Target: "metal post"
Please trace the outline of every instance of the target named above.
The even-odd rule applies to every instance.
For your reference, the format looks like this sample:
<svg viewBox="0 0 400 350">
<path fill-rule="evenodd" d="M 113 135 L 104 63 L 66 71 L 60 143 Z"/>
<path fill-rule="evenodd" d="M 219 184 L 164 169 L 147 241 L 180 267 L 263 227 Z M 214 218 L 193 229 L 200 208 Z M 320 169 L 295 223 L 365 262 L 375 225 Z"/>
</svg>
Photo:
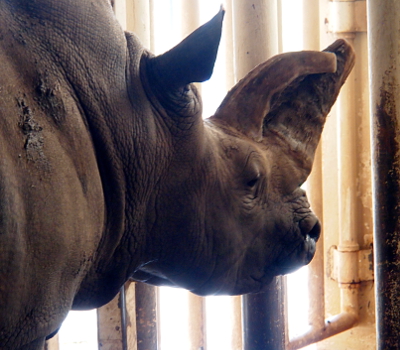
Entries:
<svg viewBox="0 0 400 350">
<path fill-rule="evenodd" d="M 279 39 L 278 0 L 260 0 L 254 1 L 232 0 L 235 68 L 235 75 L 238 80 L 244 77 L 252 68 L 278 53 Z M 282 277 L 276 277 L 265 293 L 243 296 L 242 300 L 243 310 L 243 342 L 244 350 L 285 350 L 284 283 Z"/>
<path fill-rule="evenodd" d="M 206 333 L 206 326 L 205 303 L 205 298 L 189 293 L 188 296 L 188 309 L 189 307 L 188 324 L 189 332 L 190 346 L 188 350 L 207 350 Z"/>
<path fill-rule="evenodd" d="M 399 86 L 400 80 L 399 57 L 400 27 L 400 2 L 396 0 L 368 0 L 368 20 L 370 72 L 371 106 L 373 150 L 374 212 L 374 240 L 377 342 L 377 350 L 383 350 L 398 349 L 400 336 L 400 251 L 399 247 L 400 237 L 400 109 L 400 91 Z"/>
<path fill-rule="evenodd" d="M 309 294 L 313 301 L 309 303 L 309 324 L 314 328 L 322 328 L 325 324 L 324 282 L 324 256 L 323 239 L 320 239 L 317 244 L 317 249 L 314 257 L 309 266 L 308 273 L 308 284 Z M 320 18 L 319 13 L 320 9 L 319 4 L 319 0 L 303 0 L 303 45 L 305 50 L 320 50 L 319 22 Z M 319 219 L 323 221 L 323 185 L 322 162 L 322 148 L 320 143 L 316 151 L 314 160 L 313 169 L 308 179 L 309 186 L 307 188 L 308 195 L 312 209 Z"/>
<path fill-rule="evenodd" d="M 284 279 L 278 276 L 270 285 L 269 289 L 266 292 L 252 295 L 247 295 L 243 296 L 243 336 L 244 350 L 284 350 L 286 341 L 285 336 L 285 300 Z"/>
<path fill-rule="evenodd" d="M 158 338 L 157 329 L 157 302 L 156 287 L 155 287 L 141 283 L 135 283 L 136 314 L 137 340 L 137 350 L 157 350 L 157 342 Z"/>
<path fill-rule="evenodd" d="M 122 349 L 124 350 L 128 350 L 127 335 L 127 320 L 126 301 L 126 297 L 125 286 L 122 286 L 120 290 L 120 301 L 121 321 L 121 325 L 122 345 Z"/>
<path fill-rule="evenodd" d="M 278 7 L 277 0 L 259 0 L 255 1 L 237 0 L 232 0 L 234 49 L 235 65 L 236 77 L 238 80 L 242 78 L 253 68 L 267 59 L 278 53 L 279 42 L 278 37 Z"/>
</svg>

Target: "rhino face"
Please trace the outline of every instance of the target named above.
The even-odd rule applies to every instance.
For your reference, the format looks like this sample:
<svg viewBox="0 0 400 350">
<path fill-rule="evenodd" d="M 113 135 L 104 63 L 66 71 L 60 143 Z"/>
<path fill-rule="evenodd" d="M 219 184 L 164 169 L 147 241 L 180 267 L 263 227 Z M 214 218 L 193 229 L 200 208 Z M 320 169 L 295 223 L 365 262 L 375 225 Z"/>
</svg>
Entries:
<svg viewBox="0 0 400 350">
<path fill-rule="evenodd" d="M 230 294 L 240 294 L 262 291 L 274 276 L 288 273 L 310 262 L 315 252 L 315 245 L 320 233 L 320 223 L 311 210 L 304 191 L 298 186 L 302 183 L 295 180 L 293 165 L 287 164 L 288 155 L 261 144 L 242 139 L 238 136 L 223 135 L 221 139 L 221 160 L 218 166 L 223 178 L 216 181 L 215 185 L 210 185 L 210 191 L 207 201 L 207 225 L 214 236 L 214 249 L 218 252 L 213 261 L 215 269 L 212 278 L 193 292 L 201 294 L 217 293 Z"/>
<path fill-rule="evenodd" d="M 305 193 L 301 186 L 306 180 L 311 170 L 315 151 L 328 113 L 354 64 L 354 51 L 345 41 L 339 40 L 322 52 L 308 51 L 278 55 L 255 68 L 230 91 L 214 115 L 203 123 L 198 121 L 186 124 L 187 130 L 197 130 L 179 147 L 179 166 L 170 165 L 166 181 L 157 198 L 158 214 L 151 236 L 160 244 L 150 261 L 146 262 L 135 271 L 133 278 L 157 285 L 173 285 L 186 288 L 197 294 L 239 294 L 260 292 L 270 283 L 273 277 L 293 271 L 311 261 L 322 227 L 311 209 Z M 196 110 L 195 114 L 200 114 L 199 109 L 193 108 L 193 98 L 188 98 L 191 87 L 186 87 L 186 104 L 179 110 Z M 163 103 L 167 110 L 172 105 Z"/>
</svg>

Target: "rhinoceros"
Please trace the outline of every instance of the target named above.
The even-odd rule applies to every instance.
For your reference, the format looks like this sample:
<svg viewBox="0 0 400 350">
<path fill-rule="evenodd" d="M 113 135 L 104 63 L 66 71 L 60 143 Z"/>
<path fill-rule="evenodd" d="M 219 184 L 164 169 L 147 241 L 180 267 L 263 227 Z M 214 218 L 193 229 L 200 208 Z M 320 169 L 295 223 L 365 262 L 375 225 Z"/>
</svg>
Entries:
<svg viewBox="0 0 400 350">
<path fill-rule="evenodd" d="M 287 273 L 311 261 L 320 232 L 320 223 L 311 210 L 302 185 L 308 177 L 325 119 L 354 63 L 354 53 L 349 44 L 340 39 L 322 52 L 306 51 L 279 55 L 256 67 L 229 92 L 213 116 L 203 121 L 201 97 L 192 83 L 206 81 L 212 73 L 221 33 L 223 10 L 170 51 L 156 57 L 144 48 L 134 34 L 123 31 L 114 16 L 109 0 L 0 0 L 0 349 L 41 349 L 45 337 L 57 330 L 70 309 L 96 308 L 110 301 L 129 278 L 153 284 L 182 287 L 200 295 L 257 293 L 263 291 L 274 276 Z"/>
</svg>

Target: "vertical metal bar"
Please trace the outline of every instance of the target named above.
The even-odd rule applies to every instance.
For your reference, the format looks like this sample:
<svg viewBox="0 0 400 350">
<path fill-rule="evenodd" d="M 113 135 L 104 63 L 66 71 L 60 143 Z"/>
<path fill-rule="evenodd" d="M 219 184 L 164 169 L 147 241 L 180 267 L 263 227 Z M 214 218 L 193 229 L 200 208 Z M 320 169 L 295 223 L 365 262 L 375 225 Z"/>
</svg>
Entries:
<svg viewBox="0 0 400 350">
<path fill-rule="evenodd" d="M 243 322 L 244 350 L 285 350 L 285 296 L 284 279 L 278 276 L 271 284 L 266 292 L 252 295 L 247 295 L 243 296 Z"/>
<path fill-rule="evenodd" d="M 231 340 L 231 350 L 243 350 L 242 327 L 242 296 L 236 296 L 231 298 L 232 321 Z"/>
<path fill-rule="evenodd" d="M 181 39 L 183 39 L 190 34 L 199 27 L 200 23 L 200 9 L 199 0 L 179 0 L 180 20 L 180 31 Z M 199 92 L 201 93 L 201 83 L 194 83 Z"/>
<path fill-rule="evenodd" d="M 234 60 L 233 28 L 233 9 L 232 0 L 225 0 L 224 5 L 226 12 L 224 19 L 223 37 L 223 41 L 225 44 L 225 84 L 227 92 L 233 87 L 236 81 L 234 65 L 235 58 Z M 242 327 L 242 297 L 240 296 L 230 297 L 232 316 L 231 325 L 232 323 L 231 336 L 231 340 L 230 342 L 232 350 L 243 350 Z"/>
<path fill-rule="evenodd" d="M 196 29 L 199 25 L 199 0 L 181 0 L 179 6 L 180 4 L 181 16 L 181 31 L 182 39 L 188 35 Z"/>
<path fill-rule="evenodd" d="M 129 281 L 125 283 L 125 313 L 126 323 L 125 330 L 126 336 L 127 350 L 138 350 L 137 343 L 136 315 L 135 282 Z"/>
<path fill-rule="evenodd" d="M 188 309 L 189 307 L 188 321 L 189 337 L 190 345 L 188 350 L 206 350 L 206 338 L 205 334 L 206 328 L 205 324 L 206 320 L 205 315 L 205 299 L 188 292 Z M 180 15 L 181 19 L 181 33 L 182 39 L 187 36 L 200 26 L 200 7 L 199 0 L 180 0 L 179 4 L 181 13 Z M 199 92 L 201 92 L 201 84 L 195 84 Z"/>
<path fill-rule="evenodd" d="M 150 44 L 150 51 L 154 53 L 155 53 L 155 8 L 155 0 L 149 0 L 149 11 L 150 31 L 150 38 L 149 36 Z"/>
<path fill-rule="evenodd" d="M 238 80 L 244 77 L 252 68 L 278 53 L 279 44 L 278 35 L 278 12 L 276 0 L 255 0 L 251 1 L 241 0 L 232 0 L 233 17 L 233 32 L 235 51 L 235 65 L 236 77 Z"/>
<path fill-rule="evenodd" d="M 205 299 L 188 292 L 188 309 L 189 307 L 188 324 L 189 332 L 190 346 L 188 350 L 207 350 L 206 337 L 206 328 L 205 305 Z"/>
<path fill-rule="evenodd" d="M 120 290 L 120 299 L 119 304 L 120 302 L 121 318 L 121 325 L 122 345 L 122 349 L 124 350 L 128 350 L 127 339 L 127 318 L 126 305 L 126 301 L 125 286 L 122 286 Z"/>
<path fill-rule="evenodd" d="M 400 77 L 399 58 L 400 26 L 400 2 L 396 0 L 381 1 L 377 0 L 367 0 L 368 20 L 370 72 L 371 106 L 373 149 L 374 212 L 374 242 L 377 340 L 377 350 L 383 350 L 398 349 L 400 336 L 400 251 L 399 247 L 400 237 L 400 112 Z"/>
<path fill-rule="evenodd" d="M 120 299 L 119 293 L 114 299 L 107 304 L 97 309 L 98 331 L 98 344 L 100 350 L 122 350 L 123 348 L 122 336 Z"/>
<path fill-rule="evenodd" d="M 260 0 L 254 1 L 232 0 L 233 18 L 233 30 L 235 57 L 235 73 L 237 79 L 242 79 L 253 67 L 278 53 L 279 46 L 278 29 L 278 5 L 276 0 Z M 284 283 L 282 277 L 277 277 L 271 284 L 267 292 L 253 295 L 247 295 L 242 297 L 243 317 L 243 340 L 244 350 L 279 350 L 285 348 L 285 338 Z"/>
<path fill-rule="evenodd" d="M 309 304 L 309 322 L 312 327 L 317 328 L 323 328 L 325 321 L 324 284 L 324 258 L 323 239 L 320 239 L 317 244 L 317 249 L 314 257 L 308 268 L 308 285 L 310 300 L 313 300 Z M 319 20 L 320 18 L 319 11 L 319 0 L 303 0 L 303 48 L 306 50 L 320 50 Z M 323 221 L 323 185 L 322 162 L 322 148 L 320 144 L 316 151 L 314 160 L 313 169 L 307 181 L 309 185 L 307 189 L 309 199 L 313 210 L 319 219 Z"/>
<path fill-rule="evenodd" d="M 137 340 L 137 350 L 157 350 L 157 342 L 158 338 L 157 329 L 157 298 L 156 287 L 151 286 L 141 283 L 135 283 L 136 314 Z"/>
<path fill-rule="evenodd" d="M 59 337 L 58 332 L 55 336 L 45 342 L 44 350 L 59 350 L 60 346 L 59 345 Z"/>
<path fill-rule="evenodd" d="M 135 33 L 139 38 L 141 42 L 146 49 L 151 49 L 151 36 L 150 32 L 151 26 L 151 13 L 150 4 L 149 0 L 126 0 L 127 2 L 126 17 L 127 25 L 126 29 Z"/>
<path fill-rule="evenodd" d="M 234 60 L 234 55 L 233 32 L 233 15 L 232 0 L 225 0 L 225 7 L 226 13 L 224 19 L 222 35 L 223 37 L 223 41 L 225 44 L 225 75 L 226 91 L 230 90 L 234 85 L 236 81 L 235 77 Z"/>
</svg>

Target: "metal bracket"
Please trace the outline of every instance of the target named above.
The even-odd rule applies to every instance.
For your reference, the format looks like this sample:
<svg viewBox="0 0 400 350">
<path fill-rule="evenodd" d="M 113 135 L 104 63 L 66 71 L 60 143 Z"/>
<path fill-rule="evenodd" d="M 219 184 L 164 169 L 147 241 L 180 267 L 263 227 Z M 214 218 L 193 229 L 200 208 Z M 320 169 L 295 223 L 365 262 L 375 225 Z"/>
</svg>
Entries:
<svg viewBox="0 0 400 350">
<path fill-rule="evenodd" d="M 331 246 L 328 257 L 329 261 L 328 265 L 330 268 L 328 272 L 331 278 L 341 284 L 357 284 L 361 282 L 370 281 L 374 281 L 373 254 L 372 249 L 367 249 L 352 251 L 344 251 L 335 246 Z"/>
</svg>

